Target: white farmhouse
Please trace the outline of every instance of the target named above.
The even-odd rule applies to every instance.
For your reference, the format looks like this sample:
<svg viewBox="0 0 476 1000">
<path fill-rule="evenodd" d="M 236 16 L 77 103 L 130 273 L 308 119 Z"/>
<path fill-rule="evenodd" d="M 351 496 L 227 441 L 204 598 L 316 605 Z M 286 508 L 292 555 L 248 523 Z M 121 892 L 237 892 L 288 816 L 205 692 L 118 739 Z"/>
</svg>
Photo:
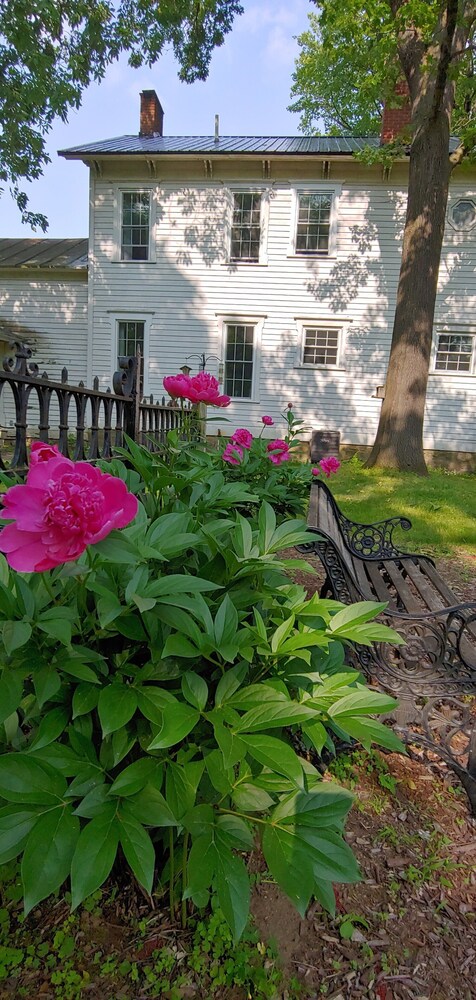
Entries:
<svg viewBox="0 0 476 1000">
<path fill-rule="evenodd" d="M 163 135 L 163 111 L 154 90 L 141 93 L 140 132 L 61 151 L 67 159 L 82 159 L 90 170 L 90 221 L 88 280 L 87 339 L 82 376 L 89 383 L 96 374 L 104 387 L 109 385 L 119 357 L 141 348 L 145 357 L 144 394 L 163 395 L 162 379 L 187 364 L 196 372 L 203 355 L 207 370 L 217 375 L 233 403 L 218 415 L 229 418 L 210 427 L 226 433 L 238 426 L 261 428 L 261 414 L 270 414 L 280 428 L 280 415 L 290 401 L 308 428 L 340 431 L 341 446 L 369 446 L 375 435 L 391 337 L 405 208 L 408 167 L 403 159 L 389 169 L 365 164 L 355 156 L 366 146 L 379 144 L 380 138 L 322 137 L 222 137 L 169 137 Z M 476 454 L 476 173 L 473 165 L 462 165 L 453 175 L 441 266 L 425 424 L 425 447 L 429 461 L 439 459 L 430 453 L 453 452 L 468 466 Z M 68 364 L 68 349 L 51 328 L 49 337 Z M 387 108 L 383 134 L 388 137 L 392 130 L 392 111 Z M 0 291 L 0 319 L 6 312 Z M 38 338 L 38 355 L 43 355 L 42 341 Z"/>
</svg>

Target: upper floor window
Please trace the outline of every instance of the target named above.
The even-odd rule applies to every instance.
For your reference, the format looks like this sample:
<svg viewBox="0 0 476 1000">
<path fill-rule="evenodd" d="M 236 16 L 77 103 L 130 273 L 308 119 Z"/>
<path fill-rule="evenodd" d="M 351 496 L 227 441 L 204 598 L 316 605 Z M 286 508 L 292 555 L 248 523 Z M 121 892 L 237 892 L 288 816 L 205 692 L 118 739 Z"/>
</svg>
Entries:
<svg viewBox="0 0 476 1000">
<path fill-rule="evenodd" d="M 454 229 L 461 231 L 470 231 L 476 224 L 476 204 L 472 199 L 466 198 L 461 198 L 450 207 L 448 214 L 449 220 Z"/>
<path fill-rule="evenodd" d="M 474 354 L 476 337 L 472 334 L 448 333 L 442 333 L 438 335 L 437 342 L 435 362 L 435 371 L 439 371 L 469 373 L 473 372 L 474 360 Z"/>
<path fill-rule="evenodd" d="M 331 228 L 332 192 L 328 191 L 305 192 L 301 191 L 297 193 L 297 217 L 295 239 L 295 254 L 304 256 L 329 254 Z"/>
<path fill-rule="evenodd" d="M 233 196 L 233 213 L 231 234 L 230 260 L 253 261 L 259 262 L 260 254 L 261 232 L 261 194 L 252 192 L 235 192 Z"/>
<path fill-rule="evenodd" d="M 151 197 L 150 192 L 122 192 L 121 246 L 121 259 L 129 261 L 149 261 L 150 249 L 151 205 Z"/>
<path fill-rule="evenodd" d="M 327 367 L 336 367 L 338 362 L 339 350 L 340 329 L 337 327 L 303 325 L 302 354 L 302 364 Z"/>
</svg>

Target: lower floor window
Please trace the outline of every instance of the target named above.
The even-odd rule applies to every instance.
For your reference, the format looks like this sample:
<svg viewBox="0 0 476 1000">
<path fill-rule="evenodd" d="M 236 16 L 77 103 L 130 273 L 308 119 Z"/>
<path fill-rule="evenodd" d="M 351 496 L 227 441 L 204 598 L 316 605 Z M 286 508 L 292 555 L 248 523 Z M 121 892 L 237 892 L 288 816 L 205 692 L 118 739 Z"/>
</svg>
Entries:
<svg viewBox="0 0 476 1000">
<path fill-rule="evenodd" d="M 251 398 L 253 385 L 254 351 L 255 328 L 254 324 L 226 323 L 225 365 L 225 393 L 231 397 L 240 398 Z"/>
<path fill-rule="evenodd" d="M 331 328 L 320 326 L 305 326 L 304 331 L 303 352 L 302 361 L 304 365 L 336 365 L 339 347 L 339 330 L 336 328 Z"/>
<path fill-rule="evenodd" d="M 118 321 L 118 357 L 135 357 L 139 350 L 143 357 L 144 351 L 144 329 L 145 325 L 144 321 L 129 320 L 125 321 Z"/>
<path fill-rule="evenodd" d="M 462 372 L 471 373 L 473 366 L 473 358 L 475 338 L 473 334 L 463 334 L 446 333 L 438 335 L 435 365 L 435 371 Z"/>
</svg>

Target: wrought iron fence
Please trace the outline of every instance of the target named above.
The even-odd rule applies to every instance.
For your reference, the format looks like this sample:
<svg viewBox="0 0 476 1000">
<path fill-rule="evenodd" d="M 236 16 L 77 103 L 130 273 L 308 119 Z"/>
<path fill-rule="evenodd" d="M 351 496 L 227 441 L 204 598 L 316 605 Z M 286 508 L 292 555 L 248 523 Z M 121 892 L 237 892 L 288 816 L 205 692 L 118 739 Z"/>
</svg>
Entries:
<svg viewBox="0 0 476 1000">
<path fill-rule="evenodd" d="M 159 402 L 141 399 L 139 394 L 141 363 L 140 355 L 122 359 L 120 369 L 113 375 L 113 390 L 99 390 L 99 378 L 94 378 L 92 390 L 81 382 L 76 386 L 68 383 L 68 371 L 63 367 L 60 382 L 51 380 L 45 371 L 40 375 L 39 366 L 31 360 L 32 352 L 26 345 L 17 343 L 14 357 L 5 358 L 0 376 L 0 404 L 11 408 L 12 431 L 3 426 L 0 441 L 0 469 L 22 471 L 28 467 L 28 443 L 32 437 L 48 443 L 56 443 L 61 453 L 75 460 L 111 459 L 115 449 L 124 445 L 124 434 L 153 450 L 161 451 L 169 430 L 178 429 L 185 437 L 190 435 L 193 422 L 193 409 L 166 403 L 164 398 Z M 9 401 L 5 399 L 7 385 L 11 391 Z"/>
</svg>

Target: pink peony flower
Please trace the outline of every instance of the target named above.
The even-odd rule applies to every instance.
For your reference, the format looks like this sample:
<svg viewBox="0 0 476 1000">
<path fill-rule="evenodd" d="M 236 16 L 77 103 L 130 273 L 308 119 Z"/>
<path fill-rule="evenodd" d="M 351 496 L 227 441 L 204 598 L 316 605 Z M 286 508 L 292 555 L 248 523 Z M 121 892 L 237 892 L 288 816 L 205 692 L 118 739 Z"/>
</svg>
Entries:
<svg viewBox="0 0 476 1000">
<path fill-rule="evenodd" d="M 243 457 L 243 449 L 236 444 L 229 442 L 225 448 L 224 452 L 222 453 L 222 457 L 223 461 L 227 462 L 233 465 L 237 465 L 241 464 Z"/>
<path fill-rule="evenodd" d="M 272 417 L 268 415 L 264 415 L 261 417 L 262 423 L 266 426 L 271 426 L 275 423 Z"/>
<path fill-rule="evenodd" d="M 219 384 L 216 378 L 205 372 L 200 372 L 195 376 L 191 377 L 182 373 L 175 376 L 166 376 L 163 380 L 164 387 L 172 398 L 184 398 L 195 404 L 203 402 L 208 405 L 223 407 L 228 406 L 231 401 L 230 396 L 219 394 Z"/>
<path fill-rule="evenodd" d="M 250 449 L 253 441 L 253 436 L 250 431 L 244 428 L 238 428 L 234 433 L 231 438 L 231 443 L 236 444 L 245 449 Z"/>
<path fill-rule="evenodd" d="M 311 473 L 313 476 L 317 476 L 320 475 L 321 470 L 319 468 L 315 467 L 311 469 Z"/>
<path fill-rule="evenodd" d="M 213 405 L 221 407 L 229 406 L 231 400 L 228 395 L 220 395 L 219 390 L 219 384 L 216 378 L 205 372 L 201 372 L 190 379 L 190 383 L 187 390 L 187 398 L 193 403 L 203 402 L 208 405 Z"/>
<path fill-rule="evenodd" d="M 168 376 L 163 379 L 163 386 L 171 398 L 184 398 L 188 399 L 187 390 L 189 384 L 191 380 L 189 376 L 182 373 L 175 376 Z"/>
<path fill-rule="evenodd" d="M 34 453 L 36 457 L 28 473 L 25 484 L 12 486 L 3 496 L 3 516 L 13 521 L 0 531 L 0 550 L 6 554 L 9 565 L 20 572 L 41 572 L 78 558 L 88 545 L 99 542 L 113 530 L 128 525 L 137 514 L 138 504 L 136 497 L 129 493 L 124 482 L 116 477 L 102 472 L 86 462 L 74 462 L 57 454 L 49 459 L 40 457 L 41 453 L 38 447 Z"/>
<path fill-rule="evenodd" d="M 270 454 L 269 455 L 270 461 L 274 464 L 278 465 L 286 461 L 290 460 L 291 456 L 287 442 L 281 439 L 276 439 L 267 444 L 267 450 Z"/>
<path fill-rule="evenodd" d="M 63 458 L 56 445 L 50 445 L 40 441 L 36 441 L 32 443 L 30 450 L 29 464 L 30 468 L 40 462 L 48 461 L 54 458 Z"/>
<path fill-rule="evenodd" d="M 332 474 L 338 473 L 337 472 L 340 467 L 341 463 L 336 457 L 330 456 L 330 457 L 322 459 L 319 463 L 321 470 L 328 479 Z"/>
</svg>

